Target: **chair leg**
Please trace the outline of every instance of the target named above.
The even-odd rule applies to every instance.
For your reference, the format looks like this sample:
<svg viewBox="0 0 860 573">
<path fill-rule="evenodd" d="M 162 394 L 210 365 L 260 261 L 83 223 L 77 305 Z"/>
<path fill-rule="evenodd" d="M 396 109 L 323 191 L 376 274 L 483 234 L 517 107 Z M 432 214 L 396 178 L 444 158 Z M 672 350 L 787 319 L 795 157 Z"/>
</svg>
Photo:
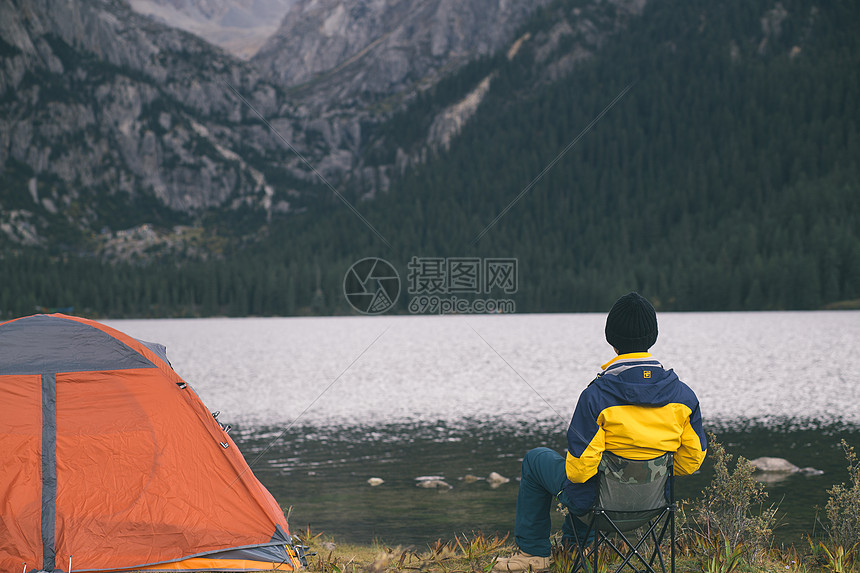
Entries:
<svg viewBox="0 0 860 573">
<path fill-rule="evenodd" d="M 666 569 L 664 559 L 660 549 L 665 538 L 666 531 L 669 526 L 674 524 L 671 520 L 672 514 L 667 510 L 657 518 L 655 525 L 663 520 L 663 524 L 659 534 L 656 536 L 654 527 L 649 528 L 649 531 L 654 547 L 649 563 L 649 567 L 653 567 L 654 560 L 655 556 L 659 561 L 660 566 L 662 573 L 666 573 Z"/>
<path fill-rule="evenodd" d="M 612 546 L 616 553 L 623 558 L 622 563 L 615 569 L 616 573 L 621 571 L 625 566 L 629 566 L 637 571 L 632 562 L 634 556 L 644 565 L 649 573 L 656 573 L 650 563 L 645 560 L 639 550 L 643 543 L 647 538 L 647 534 L 641 538 L 635 545 L 626 536 L 619 532 L 624 544 L 626 550 L 626 554 L 622 552 L 613 545 Z"/>
<path fill-rule="evenodd" d="M 593 573 L 594 567 L 589 570 L 588 556 L 592 553 L 587 551 L 588 541 L 588 537 L 594 532 L 596 541 L 600 532 L 595 528 L 596 516 L 592 515 L 585 533 L 584 539 L 580 539 L 576 527 L 573 527 L 577 554 L 571 567 L 570 573 L 574 573 L 581 568 L 586 573 Z M 575 519 L 571 516 L 568 516 L 569 519 Z"/>
<path fill-rule="evenodd" d="M 625 551 L 623 552 L 607 539 L 609 545 L 618 556 L 622 558 L 622 562 L 614 571 L 618 573 L 628 566 L 637 571 L 632 562 L 635 557 L 646 569 L 650 573 L 656 573 L 653 565 L 655 556 L 660 558 L 661 571 L 665 573 L 665 566 L 660 549 L 663 540 L 669 523 L 667 519 L 669 512 L 665 512 L 648 523 L 648 530 L 644 532 L 635 544 L 611 521 L 608 521 L 617 536 L 621 538 Z M 648 561 L 639 550 L 649 538 L 656 544 Z M 662 523 L 659 536 L 654 533 Z"/>
<path fill-rule="evenodd" d="M 674 504 L 670 509 L 670 515 L 669 517 L 671 522 L 670 531 L 671 540 L 670 547 L 670 563 L 671 573 L 675 573 L 675 546 L 676 542 L 675 529 L 675 523 Z"/>
<path fill-rule="evenodd" d="M 622 532 L 610 518 L 603 519 L 611 528 L 606 532 L 596 527 L 601 511 L 595 511 L 590 519 L 584 540 L 574 528 L 577 552 L 569 573 L 575 573 L 581 569 L 585 573 L 594 573 L 599 570 L 600 549 L 601 545 L 608 545 L 614 554 L 623 560 L 613 571 L 619 573 L 628 566 L 636 573 L 656 573 L 655 560 L 659 562 L 660 572 L 665 573 L 667 569 L 661 548 L 668 531 L 670 539 L 670 563 L 671 573 L 675 573 L 675 534 L 674 513 L 668 507 L 660 515 L 648 522 L 646 531 L 634 541 Z M 648 551 L 643 549 L 644 544 L 649 541 L 654 544 L 649 557 Z M 588 536 L 594 534 L 593 544 L 588 544 Z M 615 535 L 620 541 L 617 546 L 610 535 Z M 641 568 L 636 567 L 635 563 L 641 563 Z"/>
<path fill-rule="evenodd" d="M 653 566 L 654 558 L 657 557 L 659 561 L 662 573 L 666 573 L 665 563 L 660 548 L 664 540 L 667 527 L 670 525 L 670 520 L 671 514 L 665 513 L 658 517 L 658 521 L 666 517 L 661 530 L 659 536 L 655 535 L 654 530 L 650 530 L 652 541 L 654 544 L 654 549 L 649 564 Z"/>
</svg>

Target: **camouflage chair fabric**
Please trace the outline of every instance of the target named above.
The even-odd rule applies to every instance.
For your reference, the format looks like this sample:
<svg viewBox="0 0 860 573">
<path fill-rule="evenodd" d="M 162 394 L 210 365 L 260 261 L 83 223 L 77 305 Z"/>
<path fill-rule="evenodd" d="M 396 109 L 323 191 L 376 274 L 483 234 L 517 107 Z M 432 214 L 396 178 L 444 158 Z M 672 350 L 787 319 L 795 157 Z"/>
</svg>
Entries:
<svg viewBox="0 0 860 573">
<path fill-rule="evenodd" d="M 673 456 L 671 452 L 651 460 L 629 460 L 608 452 L 604 452 L 598 471 L 599 478 L 598 493 L 593 510 L 602 510 L 609 519 L 622 531 L 629 531 L 647 523 L 651 519 L 657 516 L 671 503 L 668 494 L 668 483 L 673 463 Z M 608 530 L 613 529 L 601 514 L 594 525 L 599 529 Z M 590 522 L 591 514 L 586 514 L 578 518 L 586 522 Z"/>
</svg>

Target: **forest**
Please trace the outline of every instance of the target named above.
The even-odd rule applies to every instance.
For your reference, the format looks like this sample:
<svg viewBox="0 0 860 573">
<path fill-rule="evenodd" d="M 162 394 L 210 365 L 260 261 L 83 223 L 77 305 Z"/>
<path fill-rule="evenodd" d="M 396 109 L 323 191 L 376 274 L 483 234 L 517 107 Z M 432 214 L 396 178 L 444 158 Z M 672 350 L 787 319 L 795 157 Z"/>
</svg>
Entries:
<svg viewBox="0 0 860 573">
<path fill-rule="evenodd" d="M 340 191 L 365 222 L 321 183 L 319 193 L 327 199 L 306 212 L 273 218 L 257 242 L 229 245 L 206 259 L 161 258 L 145 263 L 109 263 L 89 255 L 0 244 L 0 317 L 8 318 L 46 309 L 73 307 L 76 314 L 111 317 L 324 315 L 354 313 L 343 295 L 344 276 L 353 261 L 378 256 L 395 266 L 404 284 L 394 312 L 408 312 L 407 266 L 412 257 L 516 258 L 519 284 L 513 297 L 518 312 L 604 312 L 620 294 L 637 289 L 663 311 L 770 310 L 860 307 L 860 39 L 860 4 L 842 1 L 818 5 L 808 0 L 785 0 L 777 4 L 787 12 L 778 34 L 763 35 L 762 15 L 775 6 L 766 0 L 717 2 L 669 0 L 647 4 L 645 12 L 562 79 L 548 82 L 529 41 L 512 60 L 501 54 L 474 62 L 435 86 L 370 134 L 366 162 L 387 162 L 400 150 L 419 150 L 433 115 L 492 74 L 491 88 L 476 114 L 453 143 L 395 177 L 388 191 L 365 200 L 363 182 L 356 178 Z M 534 38 L 552 29 L 554 10 L 571 11 L 584 2 L 563 0 L 536 14 L 522 29 Z M 240 215 L 209 215 L 207 224 L 229 227 Z"/>
</svg>

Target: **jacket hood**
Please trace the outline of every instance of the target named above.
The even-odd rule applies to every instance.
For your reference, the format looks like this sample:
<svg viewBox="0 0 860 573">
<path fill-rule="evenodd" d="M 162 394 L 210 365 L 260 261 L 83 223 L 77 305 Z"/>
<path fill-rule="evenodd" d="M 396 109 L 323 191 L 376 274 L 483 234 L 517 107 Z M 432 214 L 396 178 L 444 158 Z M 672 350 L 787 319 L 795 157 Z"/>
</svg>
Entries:
<svg viewBox="0 0 860 573">
<path fill-rule="evenodd" d="M 616 398 L 619 402 L 647 406 L 663 406 L 677 400 L 678 394 L 681 388 L 681 382 L 673 370 L 665 370 L 661 367 L 648 365 L 631 368 L 617 374 L 609 371 L 604 373 L 594 382 L 602 391 Z M 647 377 L 642 374 L 647 371 Z"/>
</svg>

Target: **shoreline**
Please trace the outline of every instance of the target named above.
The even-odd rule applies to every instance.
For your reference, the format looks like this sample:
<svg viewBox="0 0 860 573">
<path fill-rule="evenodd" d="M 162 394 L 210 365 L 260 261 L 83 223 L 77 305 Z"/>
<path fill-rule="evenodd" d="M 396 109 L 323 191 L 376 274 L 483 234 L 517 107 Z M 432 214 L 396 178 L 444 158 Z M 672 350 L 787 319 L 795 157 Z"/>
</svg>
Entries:
<svg viewBox="0 0 860 573">
<path fill-rule="evenodd" d="M 488 573 L 495 558 L 511 555 L 516 548 L 511 536 L 485 538 L 481 533 L 465 534 L 432 542 L 423 547 L 390 543 L 380 540 L 367 544 L 345 543 L 321 531 L 308 542 L 312 554 L 307 557 L 308 571 L 319 573 L 358 573 L 362 572 L 381 573 L 404 573 L 418 570 L 430 573 L 470 572 L 477 573 Z M 805 546 L 775 547 L 750 562 L 745 562 L 740 570 L 750 572 L 774 573 L 778 572 L 801 573 L 832 571 L 821 549 L 811 543 Z M 702 572 L 702 556 L 691 544 L 679 541 L 675 570 L 679 573 Z M 553 562 L 549 573 L 566 573 L 567 560 L 554 551 Z M 848 567 L 843 570 L 847 572 L 859 570 Z M 821 539 L 811 538 L 814 544 Z"/>
</svg>

